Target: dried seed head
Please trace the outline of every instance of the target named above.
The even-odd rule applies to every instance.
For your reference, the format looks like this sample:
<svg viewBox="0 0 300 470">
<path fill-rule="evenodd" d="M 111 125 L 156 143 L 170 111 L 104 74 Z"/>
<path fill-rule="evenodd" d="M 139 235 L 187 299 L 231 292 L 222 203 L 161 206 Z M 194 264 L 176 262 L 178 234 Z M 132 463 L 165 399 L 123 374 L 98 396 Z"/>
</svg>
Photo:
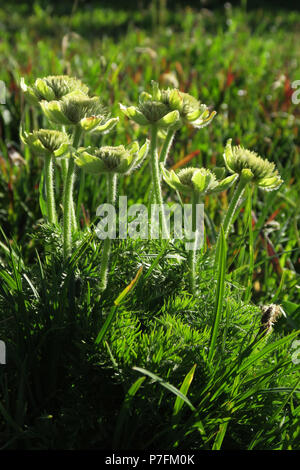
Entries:
<svg viewBox="0 0 300 470">
<path fill-rule="evenodd" d="M 262 313 L 260 332 L 264 332 L 266 334 L 271 332 L 273 328 L 274 323 L 283 315 L 285 316 L 285 314 L 283 310 L 280 305 L 272 304 L 268 305 L 265 305 L 261 307 L 261 315 Z"/>
</svg>

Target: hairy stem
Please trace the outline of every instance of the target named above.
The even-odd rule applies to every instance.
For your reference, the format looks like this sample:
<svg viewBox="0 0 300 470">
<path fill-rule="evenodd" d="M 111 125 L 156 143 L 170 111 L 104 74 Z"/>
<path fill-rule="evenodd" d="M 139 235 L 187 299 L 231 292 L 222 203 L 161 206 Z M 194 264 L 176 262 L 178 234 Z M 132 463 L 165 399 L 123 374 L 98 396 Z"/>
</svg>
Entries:
<svg viewBox="0 0 300 470">
<path fill-rule="evenodd" d="M 159 163 L 163 163 L 164 165 L 165 166 L 173 140 L 176 132 L 176 130 L 169 129 L 168 131 L 161 150 L 159 157 Z M 151 187 L 150 194 L 149 198 L 152 203 L 154 202 L 154 194 L 153 187 Z M 160 182 L 162 179 L 161 174 L 160 176 Z"/>
<path fill-rule="evenodd" d="M 245 190 L 250 179 L 244 178 L 240 175 L 239 182 L 236 188 L 229 206 L 225 217 L 222 225 L 223 225 L 224 236 L 226 241 L 230 229 L 239 204 Z M 217 240 L 216 250 L 215 257 L 214 266 L 216 270 L 218 261 L 220 244 L 220 235 Z"/>
<path fill-rule="evenodd" d="M 53 175 L 53 157 L 54 156 L 50 155 L 45 157 L 45 177 L 47 197 L 47 208 L 48 218 L 49 222 L 55 224 L 57 221 L 56 211 L 55 204 L 54 188 Z"/>
<path fill-rule="evenodd" d="M 69 159 L 68 169 L 65 183 L 64 194 L 64 200 L 63 229 L 63 233 L 64 237 L 63 246 L 64 257 L 65 259 L 69 257 L 71 253 L 72 243 L 72 216 L 73 194 L 73 190 L 75 171 L 74 173 L 75 163 L 72 154 Z"/>
<path fill-rule="evenodd" d="M 193 191 L 192 196 L 192 230 L 194 234 L 195 238 L 194 240 L 192 249 L 188 251 L 188 261 L 189 285 L 191 293 L 195 296 L 196 290 L 196 270 L 197 248 L 197 239 L 199 235 L 197 232 L 196 213 L 197 215 L 197 205 L 199 201 L 199 195 Z"/>
<path fill-rule="evenodd" d="M 99 273 L 100 281 L 99 286 L 101 292 L 105 290 L 107 285 L 108 269 L 110 255 L 111 247 L 111 238 L 108 236 L 104 239 L 102 255 L 100 270 L 100 275 Z M 117 174 L 108 173 L 107 178 L 107 202 L 112 205 L 115 205 L 116 199 Z"/>
<path fill-rule="evenodd" d="M 79 190 L 77 204 L 76 213 L 76 217 L 79 224 L 80 222 L 80 213 L 83 196 L 85 183 L 85 174 L 83 170 L 81 168 L 80 170 L 80 177 Z"/>
<path fill-rule="evenodd" d="M 75 177 L 75 163 L 74 158 L 71 153 L 68 163 L 67 173 L 64 186 L 63 204 L 64 208 L 63 223 L 63 237 L 64 235 L 63 246 L 64 258 L 66 259 L 70 256 L 72 249 L 72 228 L 77 228 L 73 226 L 76 222 L 74 210 L 73 193 L 73 189 Z M 73 147 L 76 148 L 78 147 L 81 135 L 81 128 L 77 125 L 74 130 L 73 141 Z"/>
<path fill-rule="evenodd" d="M 169 129 L 168 131 L 161 150 L 159 159 L 161 163 L 162 163 L 165 165 L 167 160 L 172 143 L 176 132 L 176 130 Z"/>
<path fill-rule="evenodd" d="M 225 217 L 223 223 L 223 227 L 225 238 L 227 238 L 228 233 L 231 226 L 232 222 L 241 198 L 245 190 L 246 186 L 246 184 L 243 178 L 240 178 L 238 185 L 235 190 L 234 194 L 229 206 Z"/>
<path fill-rule="evenodd" d="M 151 136 L 150 153 L 152 176 L 152 180 L 154 192 L 155 199 L 155 203 L 158 204 L 160 211 L 162 226 L 162 232 L 167 238 L 168 231 L 164 211 L 163 201 L 162 197 L 160 180 L 159 161 L 157 151 L 157 128 L 154 124 L 151 129 Z"/>
<path fill-rule="evenodd" d="M 65 192 L 66 183 L 65 185 L 67 175 L 69 162 L 67 158 L 63 158 L 61 163 L 62 169 L 62 173 L 64 185 L 64 190 Z M 75 211 L 74 204 L 72 204 L 72 208 L 71 209 L 72 213 L 71 218 L 72 216 L 72 229 L 75 230 L 77 229 L 77 225 Z M 63 196 L 63 201 L 64 199 L 64 194 Z"/>
</svg>

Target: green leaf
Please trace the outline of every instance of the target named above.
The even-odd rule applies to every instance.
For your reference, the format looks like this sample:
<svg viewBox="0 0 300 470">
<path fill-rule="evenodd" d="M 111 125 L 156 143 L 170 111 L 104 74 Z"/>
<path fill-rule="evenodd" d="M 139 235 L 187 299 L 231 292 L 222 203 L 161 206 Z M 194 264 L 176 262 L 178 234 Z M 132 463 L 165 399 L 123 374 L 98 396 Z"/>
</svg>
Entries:
<svg viewBox="0 0 300 470">
<path fill-rule="evenodd" d="M 100 344 L 103 339 L 110 326 L 116 315 L 118 308 L 117 306 L 113 306 L 112 308 L 111 306 L 110 312 L 98 334 L 96 339 L 95 340 L 95 344 Z"/>
<path fill-rule="evenodd" d="M 190 409 L 194 411 L 196 410 L 194 406 L 192 404 L 182 392 L 172 385 L 165 381 L 161 378 L 155 374 L 143 368 L 137 367 L 133 367 L 133 369 L 143 374 L 148 376 L 155 381 L 159 382 L 158 383 L 169 391 L 181 398 L 189 407 Z"/>
<path fill-rule="evenodd" d="M 48 215 L 47 204 L 45 194 L 45 185 L 44 172 L 44 168 L 41 174 L 41 175 L 41 177 L 39 187 L 39 203 L 42 215 L 45 218 L 43 219 L 47 219 Z"/>
<path fill-rule="evenodd" d="M 184 396 L 187 396 L 187 394 L 193 379 L 195 370 L 196 368 L 196 364 L 195 364 L 186 376 L 181 386 L 180 391 Z M 173 415 L 177 415 L 181 409 L 184 403 L 184 402 L 181 397 L 177 396 L 174 406 Z"/>
<path fill-rule="evenodd" d="M 128 391 L 125 398 L 120 412 L 116 423 L 114 436 L 113 441 L 113 448 L 120 448 L 121 442 L 121 437 L 122 431 L 125 426 L 126 418 L 128 417 L 131 403 L 133 398 L 136 394 L 145 380 L 145 377 L 139 377 L 131 386 Z"/>
<path fill-rule="evenodd" d="M 221 226 L 220 237 L 220 242 L 218 245 L 218 277 L 215 308 L 215 313 L 210 343 L 208 358 L 209 362 L 213 356 L 215 351 L 218 333 L 219 326 L 221 318 L 223 305 L 225 286 L 226 260 L 227 246 L 224 233 L 223 226 Z"/>
<path fill-rule="evenodd" d="M 237 372 L 238 374 L 245 371 L 250 368 L 253 364 L 259 360 L 264 356 L 269 354 L 276 350 L 280 347 L 287 343 L 299 335 L 299 331 L 296 331 L 287 336 L 284 337 L 266 346 L 261 350 L 256 353 L 253 354 L 244 361 L 239 368 Z"/>
</svg>

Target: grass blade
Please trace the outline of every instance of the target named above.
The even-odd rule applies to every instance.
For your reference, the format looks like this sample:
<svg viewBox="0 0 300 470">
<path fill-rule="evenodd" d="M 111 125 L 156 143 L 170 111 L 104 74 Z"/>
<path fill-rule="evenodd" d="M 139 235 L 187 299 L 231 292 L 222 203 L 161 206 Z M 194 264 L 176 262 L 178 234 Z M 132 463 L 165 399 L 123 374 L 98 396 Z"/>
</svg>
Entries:
<svg viewBox="0 0 300 470">
<path fill-rule="evenodd" d="M 220 240 L 219 241 L 218 265 L 218 277 L 216 297 L 215 313 L 210 343 L 208 358 L 208 361 L 211 361 L 215 351 L 218 332 L 220 322 L 221 318 L 224 296 L 225 284 L 226 262 L 227 246 L 223 229 L 221 226 Z"/>
<path fill-rule="evenodd" d="M 193 379 L 196 367 L 196 363 L 186 376 L 181 386 L 180 391 L 184 396 L 187 396 L 187 394 Z M 180 396 L 177 396 L 176 400 L 175 401 L 173 415 L 177 415 L 182 408 L 184 402 Z"/>
<path fill-rule="evenodd" d="M 131 386 L 128 391 L 124 400 L 116 425 L 113 442 L 113 448 L 120 448 L 120 440 L 122 431 L 124 428 L 126 418 L 128 414 L 133 397 L 134 397 L 143 383 L 147 377 L 139 377 Z"/>
<path fill-rule="evenodd" d="M 188 405 L 191 410 L 195 411 L 195 407 L 192 404 L 182 392 L 172 385 L 161 378 L 155 374 L 143 368 L 137 367 L 133 367 L 133 369 L 139 372 L 148 376 L 155 381 L 156 381 L 165 388 L 171 392 L 176 395 Z"/>
</svg>

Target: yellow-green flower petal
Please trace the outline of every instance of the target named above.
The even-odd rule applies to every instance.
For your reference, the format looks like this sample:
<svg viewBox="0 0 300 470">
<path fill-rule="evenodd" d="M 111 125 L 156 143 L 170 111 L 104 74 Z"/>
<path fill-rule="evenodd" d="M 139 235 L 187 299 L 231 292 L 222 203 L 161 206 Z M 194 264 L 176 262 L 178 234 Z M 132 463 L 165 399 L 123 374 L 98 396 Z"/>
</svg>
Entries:
<svg viewBox="0 0 300 470">
<path fill-rule="evenodd" d="M 120 108 L 123 113 L 129 118 L 135 121 L 137 124 L 142 125 L 147 125 L 150 123 L 149 122 L 145 117 L 138 109 L 133 106 L 127 107 L 121 104 L 120 103 Z"/>
<path fill-rule="evenodd" d="M 105 134 L 109 132 L 115 127 L 119 120 L 118 116 L 117 118 L 113 118 L 109 119 L 105 122 L 97 126 L 92 130 L 93 134 L 98 133 Z"/>
<path fill-rule="evenodd" d="M 157 126 L 160 127 L 164 128 L 169 127 L 174 125 L 179 121 L 180 117 L 180 116 L 179 112 L 175 110 L 167 114 L 157 121 Z"/>
<path fill-rule="evenodd" d="M 232 175 L 231 175 L 222 180 L 218 181 L 218 185 L 211 191 L 209 192 L 215 193 L 222 192 L 228 189 L 237 179 L 239 175 L 238 174 L 234 174 Z"/>
<path fill-rule="evenodd" d="M 35 87 L 38 93 L 38 95 L 42 96 L 44 100 L 51 101 L 57 99 L 53 90 L 47 83 L 45 80 L 38 78 L 35 83 Z"/>
<path fill-rule="evenodd" d="M 45 115 L 49 121 L 62 125 L 71 125 L 72 123 L 65 115 L 62 111 L 61 105 L 61 101 L 42 101 L 41 100 L 40 105 Z"/>
<path fill-rule="evenodd" d="M 274 176 L 275 177 L 267 178 L 263 178 L 259 183 L 259 187 L 266 190 L 274 190 L 279 188 L 283 182 L 280 177 Z"/>
<path fill-rule="evenodd" d="M 84 152 L 76 153 L 75 158 L 75 162 L 79 167 L 83 168 L 85 172 L 94 174 L 98 174 L 103 172 L 105 168 L 104 164 L 101 159 L 98 158 L 92 155 L 86 151 L 82 151 Z"/>
</svg>

